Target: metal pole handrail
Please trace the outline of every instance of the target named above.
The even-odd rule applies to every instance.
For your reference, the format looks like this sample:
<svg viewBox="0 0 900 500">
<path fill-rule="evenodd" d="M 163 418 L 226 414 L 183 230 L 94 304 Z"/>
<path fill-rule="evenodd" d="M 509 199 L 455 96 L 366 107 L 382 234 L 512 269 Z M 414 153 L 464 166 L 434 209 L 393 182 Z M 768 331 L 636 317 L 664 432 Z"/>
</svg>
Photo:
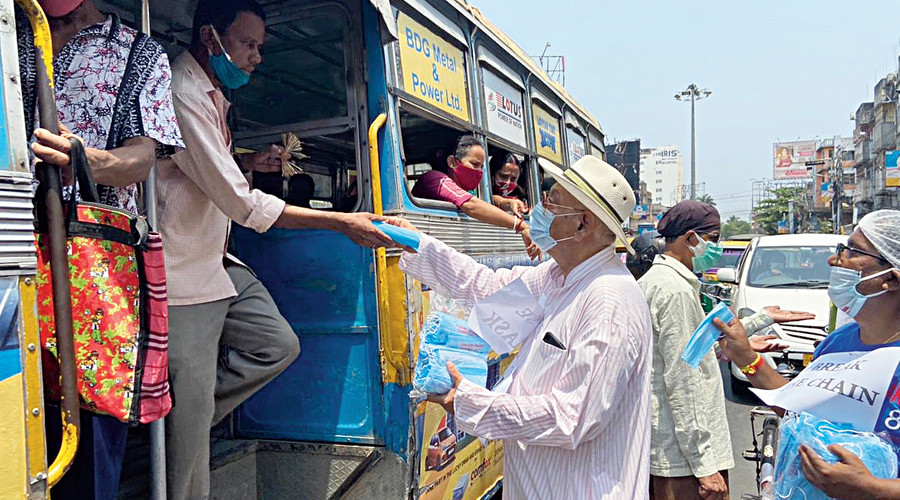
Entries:
<svg viewBox="0 0 900 500">
<path fill-rule="evenodd" d="M 78 449 L 80 434 L 80 397 L 76 383 L 76 371 L 66 228 L 62 200 L 62 183 L 59 167 L 43 162 L 37 162 L 36 172 L 40 185 L 40 194 L 37 208 L 44 220 L 40 221 L 46 231 L 46 242 L 48 247 L 58 359 L 60 368 L 62 439 L 59 452 L 49 467 L 47 482 L 50 488 L 57 484 L 71 467 Z M 58 120 L 53 81 L 53 57 L 52 40 L 47 19 L 37 0 L 16 0 L 17 4 L 24 10 L 32 27 L 36 57 L 36 87 L 40 126 L 54 134 L 59 134 Z"/>
<path fill-rule="evenodd" d="M 167 500 L 165 426 L 164 417 L 149 424 L 150 436 L 151 495 L 151 500 Z M 144 211 L 151 228 L 157 228 L 157 208 L 156 169 L 154 165 L 150 170 L 144 183 L 143 196 Z M 135 7 L 139 12 L 141 33 L 151 36 L 150 9 L 149 0 L 135 0 Z"/>
</svg>

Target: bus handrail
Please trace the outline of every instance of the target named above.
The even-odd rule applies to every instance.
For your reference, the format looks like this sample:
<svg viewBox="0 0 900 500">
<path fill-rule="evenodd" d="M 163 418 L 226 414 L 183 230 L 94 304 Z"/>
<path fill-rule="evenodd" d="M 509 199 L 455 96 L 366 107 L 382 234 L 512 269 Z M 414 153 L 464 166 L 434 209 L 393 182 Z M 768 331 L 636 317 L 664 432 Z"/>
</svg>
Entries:
<svg viewBox="0 0 900 500">
<path fill-rule="evenodd" d="M 77 452 L 80 433 L 80 398 L 76 383 L 76 374 L 67 247 L 61 192 L 61 180 L 59 168 L 39 161 L 37 174 L 45 192 L 43 212 L 46 216 L 46 224 L 58 354 L 60 367 L 62 436 L 60 450 L 48 469 L 47 485 L 51 488 L 58 483 L 71 466 Z M 14 0 L 25 12 L 32 27 L 36 56 L 36 89 L 39 106 L 40 126 L 55 134 L 59 131 L 53 80 L 53 59 L 52 40 L 47 19 L 37 0 Z"/>
<path fill-rule="evenodd" d="M 396 369 L 400 385 L 405 384 L 408 370 L 402 361 L 402 353 L 398 353 L 394 350 L 393 341 L 390 330 L 390 312 L 387 279 L 386 248 L 377 248 L 376 253 L 376 279 L 378 295 L 379 327 L 383 341 L 378 345 L 381 356 Z M 371 172 L 373 199 L 373 210 L 376 215 L 383 216 L 383 204 L 380 173 L 380 162 L 378 140 L 378 132 L 384 125 L 387 119 L 386 113 L 381 113 L 373 121 L 369 127 L 368 134 L 369 161 Z"/>
</svg>

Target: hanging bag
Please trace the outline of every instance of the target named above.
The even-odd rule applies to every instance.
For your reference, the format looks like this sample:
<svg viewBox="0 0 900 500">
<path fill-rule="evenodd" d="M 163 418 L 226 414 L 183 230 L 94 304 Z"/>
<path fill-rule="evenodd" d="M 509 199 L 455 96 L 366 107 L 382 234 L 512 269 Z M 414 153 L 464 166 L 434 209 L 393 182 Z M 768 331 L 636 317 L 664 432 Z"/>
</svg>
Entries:
<svg viewBox="0 0 900 500">
<path fill-rule="evenodd" d="M 93 180 L 82 144 L 73 138 L 70 156 L 76 183 L 69 201 L 66 219 L 77 381 L 83 407 L 93 412 L 110 415 L 129 424 L 148 423 L 165 416 L 172 407 L 168 378 L 168 316 L 164 260 L 161 236 L 150 229 L 145 219 L 127 211 L 103 203 Z M 46 232 L 39 225 L 37 286 L 39 323 L 46 394 L 58 400 L 59 388 L 59 366 L 57 361 L 52 292 L 50 285 Z M 114 107 L 106 146 L 107 150 L 120 146 L 122 132 L 114 124 L 126 120 L 139 95 L 141 70 L 135 71 L 135 59 L 150 38 L 144 34 L 138 34 L 132 44 Z"/>
<path fill-rule="evenodd" d="M 164 263 L 161 238 L 158 233 L 152 232 L 143 218 L 114 207 L 96 203 L 97 195 L 81 142 L 72 138 L 72 167 L 81 201 L 73 194 L 68 202 L 66 220 L 77 380 L 83 407 L 97 413 L 109 415 L 129 424 L 148 423 L 165 416 L 171 408 L 168 379 L 168 326 Z M 52 290 L 50 285 L 46 232 L 39 226 L 37 287 L 39 325 L 46 392 L 52 398 L 59 398 L 59 367 L 57 362 Z"/>
</svg>

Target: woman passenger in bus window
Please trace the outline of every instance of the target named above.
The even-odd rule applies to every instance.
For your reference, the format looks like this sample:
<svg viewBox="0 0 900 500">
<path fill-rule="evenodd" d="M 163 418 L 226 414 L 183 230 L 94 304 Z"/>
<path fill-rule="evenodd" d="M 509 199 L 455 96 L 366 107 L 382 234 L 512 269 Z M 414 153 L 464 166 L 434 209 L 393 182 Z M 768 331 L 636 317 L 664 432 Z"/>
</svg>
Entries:
<svg viewBox="0 0 900 500">
<path fill-rule="evenodd" d="M 486 157 L 484 145 L 473 135 L 465 135 L 459 139 L 455 148 L 445 161 L 438 161 L 432 165 L 433 170 L 427 172 L 417 181 L 412 190 L 412 195 L 419 198 L 450 202 L 463 212 L 473 218 L 486 223 L 513 230 L 517 233 L 521 234 L 529 256 L 534 259 L 541 254 L 531 240 L 528 226 L 522 218 L 506 212 L 497 207 L 478 198 L 473 193 L 481 183 L 483 175 L 483 167 Z"/>
<path fill-rule="evenodd" d="M 522 168 L 516 156 L 510 153 L 498 153 L 491 156 L 489 167 L 492 183 L 492 202 L 498 207 L 517 216 L 527 212 L 528 208 L 525 199 L 526 193 L 518 182 L 522 172 Z"/>
</svg>

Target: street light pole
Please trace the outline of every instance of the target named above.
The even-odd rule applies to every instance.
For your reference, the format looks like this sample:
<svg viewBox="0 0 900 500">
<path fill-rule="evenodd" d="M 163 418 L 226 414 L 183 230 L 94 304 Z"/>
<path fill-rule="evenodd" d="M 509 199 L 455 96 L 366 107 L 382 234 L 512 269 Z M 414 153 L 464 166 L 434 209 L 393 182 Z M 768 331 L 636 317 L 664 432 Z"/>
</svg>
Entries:
<svg viewBox="0 0 900 500">
<path fill-rule="evenodd" d="M 683 101 L 690 97 L 691 107 L 691 176 L 690 199 L 696 199 L 696 146 L 695 117 L 695 105 L 696 101 L 710 96 L 712 92 L 708 89 L 699 89 L 697 85 L 692 83 L 684 90 L 675 95 L 676 100 Z"/>
<path fill-rule="evenodd" d="M 695 120 L 695 101 L 696 95 L 693 91 L 691 94 L 691 176 L 690 199 L 695 201 L 696 197 L 696 143 Z"/>
</svg>

